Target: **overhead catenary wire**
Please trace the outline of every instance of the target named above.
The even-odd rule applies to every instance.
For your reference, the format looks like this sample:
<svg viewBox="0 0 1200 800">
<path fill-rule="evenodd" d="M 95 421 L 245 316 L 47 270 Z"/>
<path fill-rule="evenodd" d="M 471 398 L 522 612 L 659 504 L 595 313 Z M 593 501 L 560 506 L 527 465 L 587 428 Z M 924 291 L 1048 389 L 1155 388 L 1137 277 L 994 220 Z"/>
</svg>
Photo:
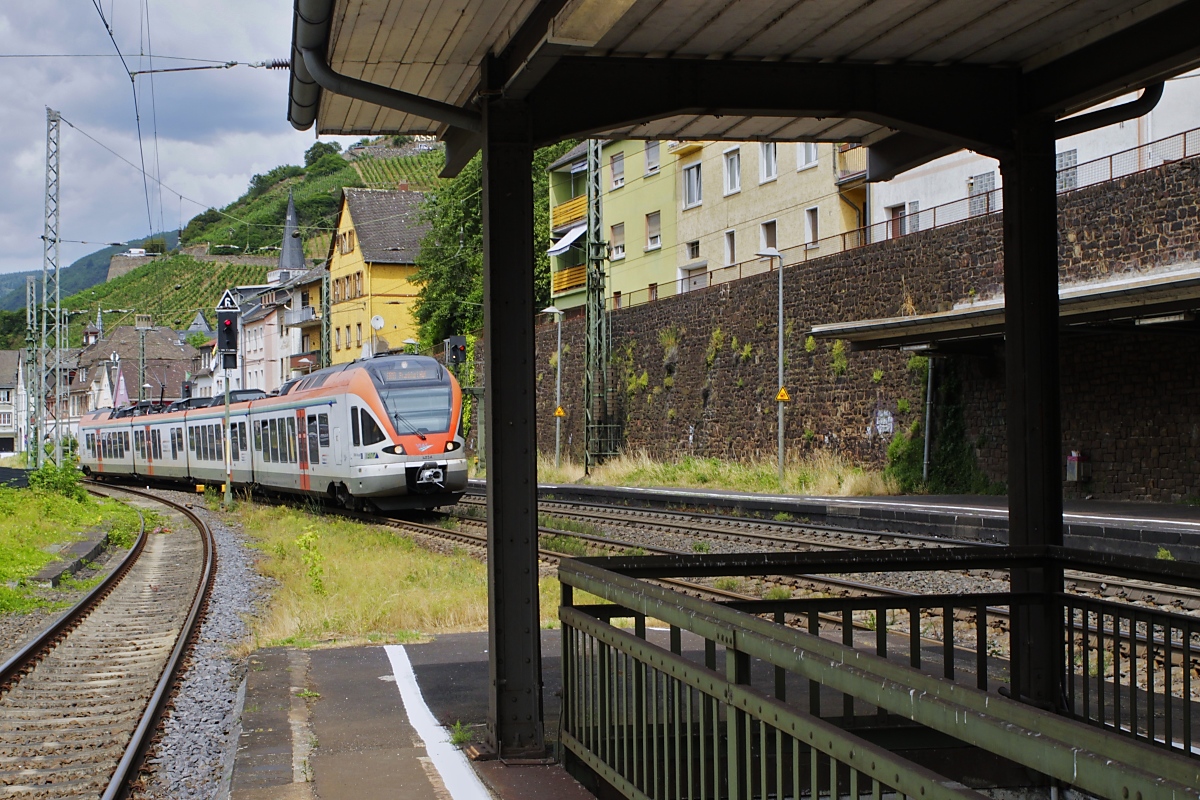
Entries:
<svg viewBox="0 0 1200 800">
<path fill-rule="evenodd" d="M 134 76 L 130 74 L 131 88 L 133 97 L 140 158 L 149 233 L 153 237 L 154 227 L 151 209 L 148 177 L 145 167 L 145 160 L 137 88 Z M 98 0 L 92 0 L 94 6 L 117 53 L 126 72 L 130 72 L 128 64 L 116 40 L 111 26 Z"/>
</svg>

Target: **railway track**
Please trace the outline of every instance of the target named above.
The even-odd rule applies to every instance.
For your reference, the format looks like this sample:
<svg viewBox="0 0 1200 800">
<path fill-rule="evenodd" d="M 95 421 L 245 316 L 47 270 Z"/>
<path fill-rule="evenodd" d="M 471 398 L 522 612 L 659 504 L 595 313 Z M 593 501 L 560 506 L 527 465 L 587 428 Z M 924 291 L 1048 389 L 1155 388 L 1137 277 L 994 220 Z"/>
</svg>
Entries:
<svg viewBox="0 0 1200 800">
<path fill-rule="evenodd" d="M 128 790 L 166 704 L 191 634 L 197 629 L 215 572 L 215 549 L 209 528 L 189 509 L 137 490 L 107 486 L 89 489 L 95 494 L 130 496 L 159 504 L 172 519 L 185 523 L 172 525 L 170 532 L 147 532 L 144 520 L 137 542 L 123 562 L 99 585 L 54 624 L 9 659 L 0 670 L 0 783 L 6 795 L 42 798 L 121 798 Z"/>
</svg>

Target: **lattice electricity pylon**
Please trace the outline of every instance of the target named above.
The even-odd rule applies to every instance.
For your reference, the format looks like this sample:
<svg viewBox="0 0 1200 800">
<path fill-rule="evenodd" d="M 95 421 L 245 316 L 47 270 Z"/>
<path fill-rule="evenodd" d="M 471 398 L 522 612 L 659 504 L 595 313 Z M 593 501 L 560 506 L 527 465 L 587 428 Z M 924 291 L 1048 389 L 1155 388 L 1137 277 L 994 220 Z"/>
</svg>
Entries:
<svg viewBox="0 0 1200 800">
<path fill-rule="evenodd" d="M 24 427 L 25 440 L 24 445 L 27 451 L 32 447 L 36 448 L 40 438 L 39 422 L 41 418 L 41 406 L 44 402 L 44 393 L 36 391 L 40 379 L 39 362 L 39 340 L 37 280 L 35 276 L 29 274 L 26 281 L 26 355 L 23 366 L 24 372 L 22 376 L 25 388 Z"/>
<path fill-rule="evenodd" d="M 586 329 L 584 391 L 585 457 L 585 474 L 604 457 L 613 454 L 614 446 L 609 422 L 608 385 L 609 336 L 606 313 L 605 280 L 605 263 L 607 259 L 607 241 L 602 239 L 601 176 L 601 156 L 602 142 L 596 138 L 587 141 L 587 221 L 586 230 L 587 262 L 585 316 Z"/>
<path fill-rule="evenodd" d="M 321 321 L 321 341 L 319 358 L 320 368 L 331 366 L 331 356 L 332 352 L 330 316 L 331 312 L 331 285 L 330 266 L 327 262 L 322 276 L 321 297 L 322 316 Z"/>
<path fill-rule="evenodd" d="M 50 432 L 54 445 L 54 463 L 62 465 L 63 427 L 61 423 L 65 408 L 63 387 L 62 358 L 65 337 L 62 323 L 59 272 L 59 234 L 60 216 L 59 193 L 59 144 L 60 114 L 56 111 L 47 107 L 47 132 L 43 276 L 41 331 L 42 335 L 39 357 L 40 384 L 38 388 L 41 399 L 39 405 L 43 412 L 40 417 L 39 438 Z M 37 466 L 45 463 L 45 452 L 40 439 L 37 444 Z M 50 407 L 54 417 L 51 432 Z M 52 391 L 53 401 L 49 402 L 47 397 Z"/>
</svg>

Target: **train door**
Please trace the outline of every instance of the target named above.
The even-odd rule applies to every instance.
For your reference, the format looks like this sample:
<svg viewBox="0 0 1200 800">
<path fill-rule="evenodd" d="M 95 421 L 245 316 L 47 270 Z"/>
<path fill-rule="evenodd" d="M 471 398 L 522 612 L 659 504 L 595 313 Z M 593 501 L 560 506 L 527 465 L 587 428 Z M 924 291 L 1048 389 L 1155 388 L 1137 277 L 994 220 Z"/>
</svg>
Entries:
<svg viewBox="0 0 1200 800">
<path fill-rule="evenodd" d="M 305 408 L 296 409 L 296 421 L 298 460 L 300 483 L 300 489 L 307 492 L 311 489 L 309 472 L 310 466 L 309 462 L 308 433 Z"/>
</svg>

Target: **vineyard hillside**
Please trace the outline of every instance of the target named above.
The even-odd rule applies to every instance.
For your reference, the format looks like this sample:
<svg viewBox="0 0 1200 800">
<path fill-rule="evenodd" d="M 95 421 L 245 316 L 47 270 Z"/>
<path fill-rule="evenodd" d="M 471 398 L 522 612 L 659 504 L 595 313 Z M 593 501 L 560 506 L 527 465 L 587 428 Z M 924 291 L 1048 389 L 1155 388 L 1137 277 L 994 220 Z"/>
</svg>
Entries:
<svg viewBox="0 0 1200 800">
<path fill-rule="evenodd" d="M 440 149 L 411 155 L 383 158 L 367 155 L 360 156 L 353 162 L 363 183 L 367 188 L 378 189 L 389 189 L 406 188 L 419 191 L 427 191 L 437 188 L 443 181 L 437 176 L 444 164 L 444 154 Z"/>
<path fill-rule="evenodd" d="M 70 346 L 79 346 L 84 325 L 95 320 L 96 309 L 112 310 L 102 315 L 106 330 L 116 325 L 132 325 L 134 313 L 152 314 L 154 324 L 183 329 L 190 324 L 197 310 L 203 311 L 211 324 L 215 321 L 215 307 L 226 288 L 264 283 L 270 267 L 200 261 L 185 255 L 174 255 L 156 259 L 110 282 L 96 286 L 65 298 L 63 304 L 65 308 L 83 313 L 71 317 Z"/>
</svg>

